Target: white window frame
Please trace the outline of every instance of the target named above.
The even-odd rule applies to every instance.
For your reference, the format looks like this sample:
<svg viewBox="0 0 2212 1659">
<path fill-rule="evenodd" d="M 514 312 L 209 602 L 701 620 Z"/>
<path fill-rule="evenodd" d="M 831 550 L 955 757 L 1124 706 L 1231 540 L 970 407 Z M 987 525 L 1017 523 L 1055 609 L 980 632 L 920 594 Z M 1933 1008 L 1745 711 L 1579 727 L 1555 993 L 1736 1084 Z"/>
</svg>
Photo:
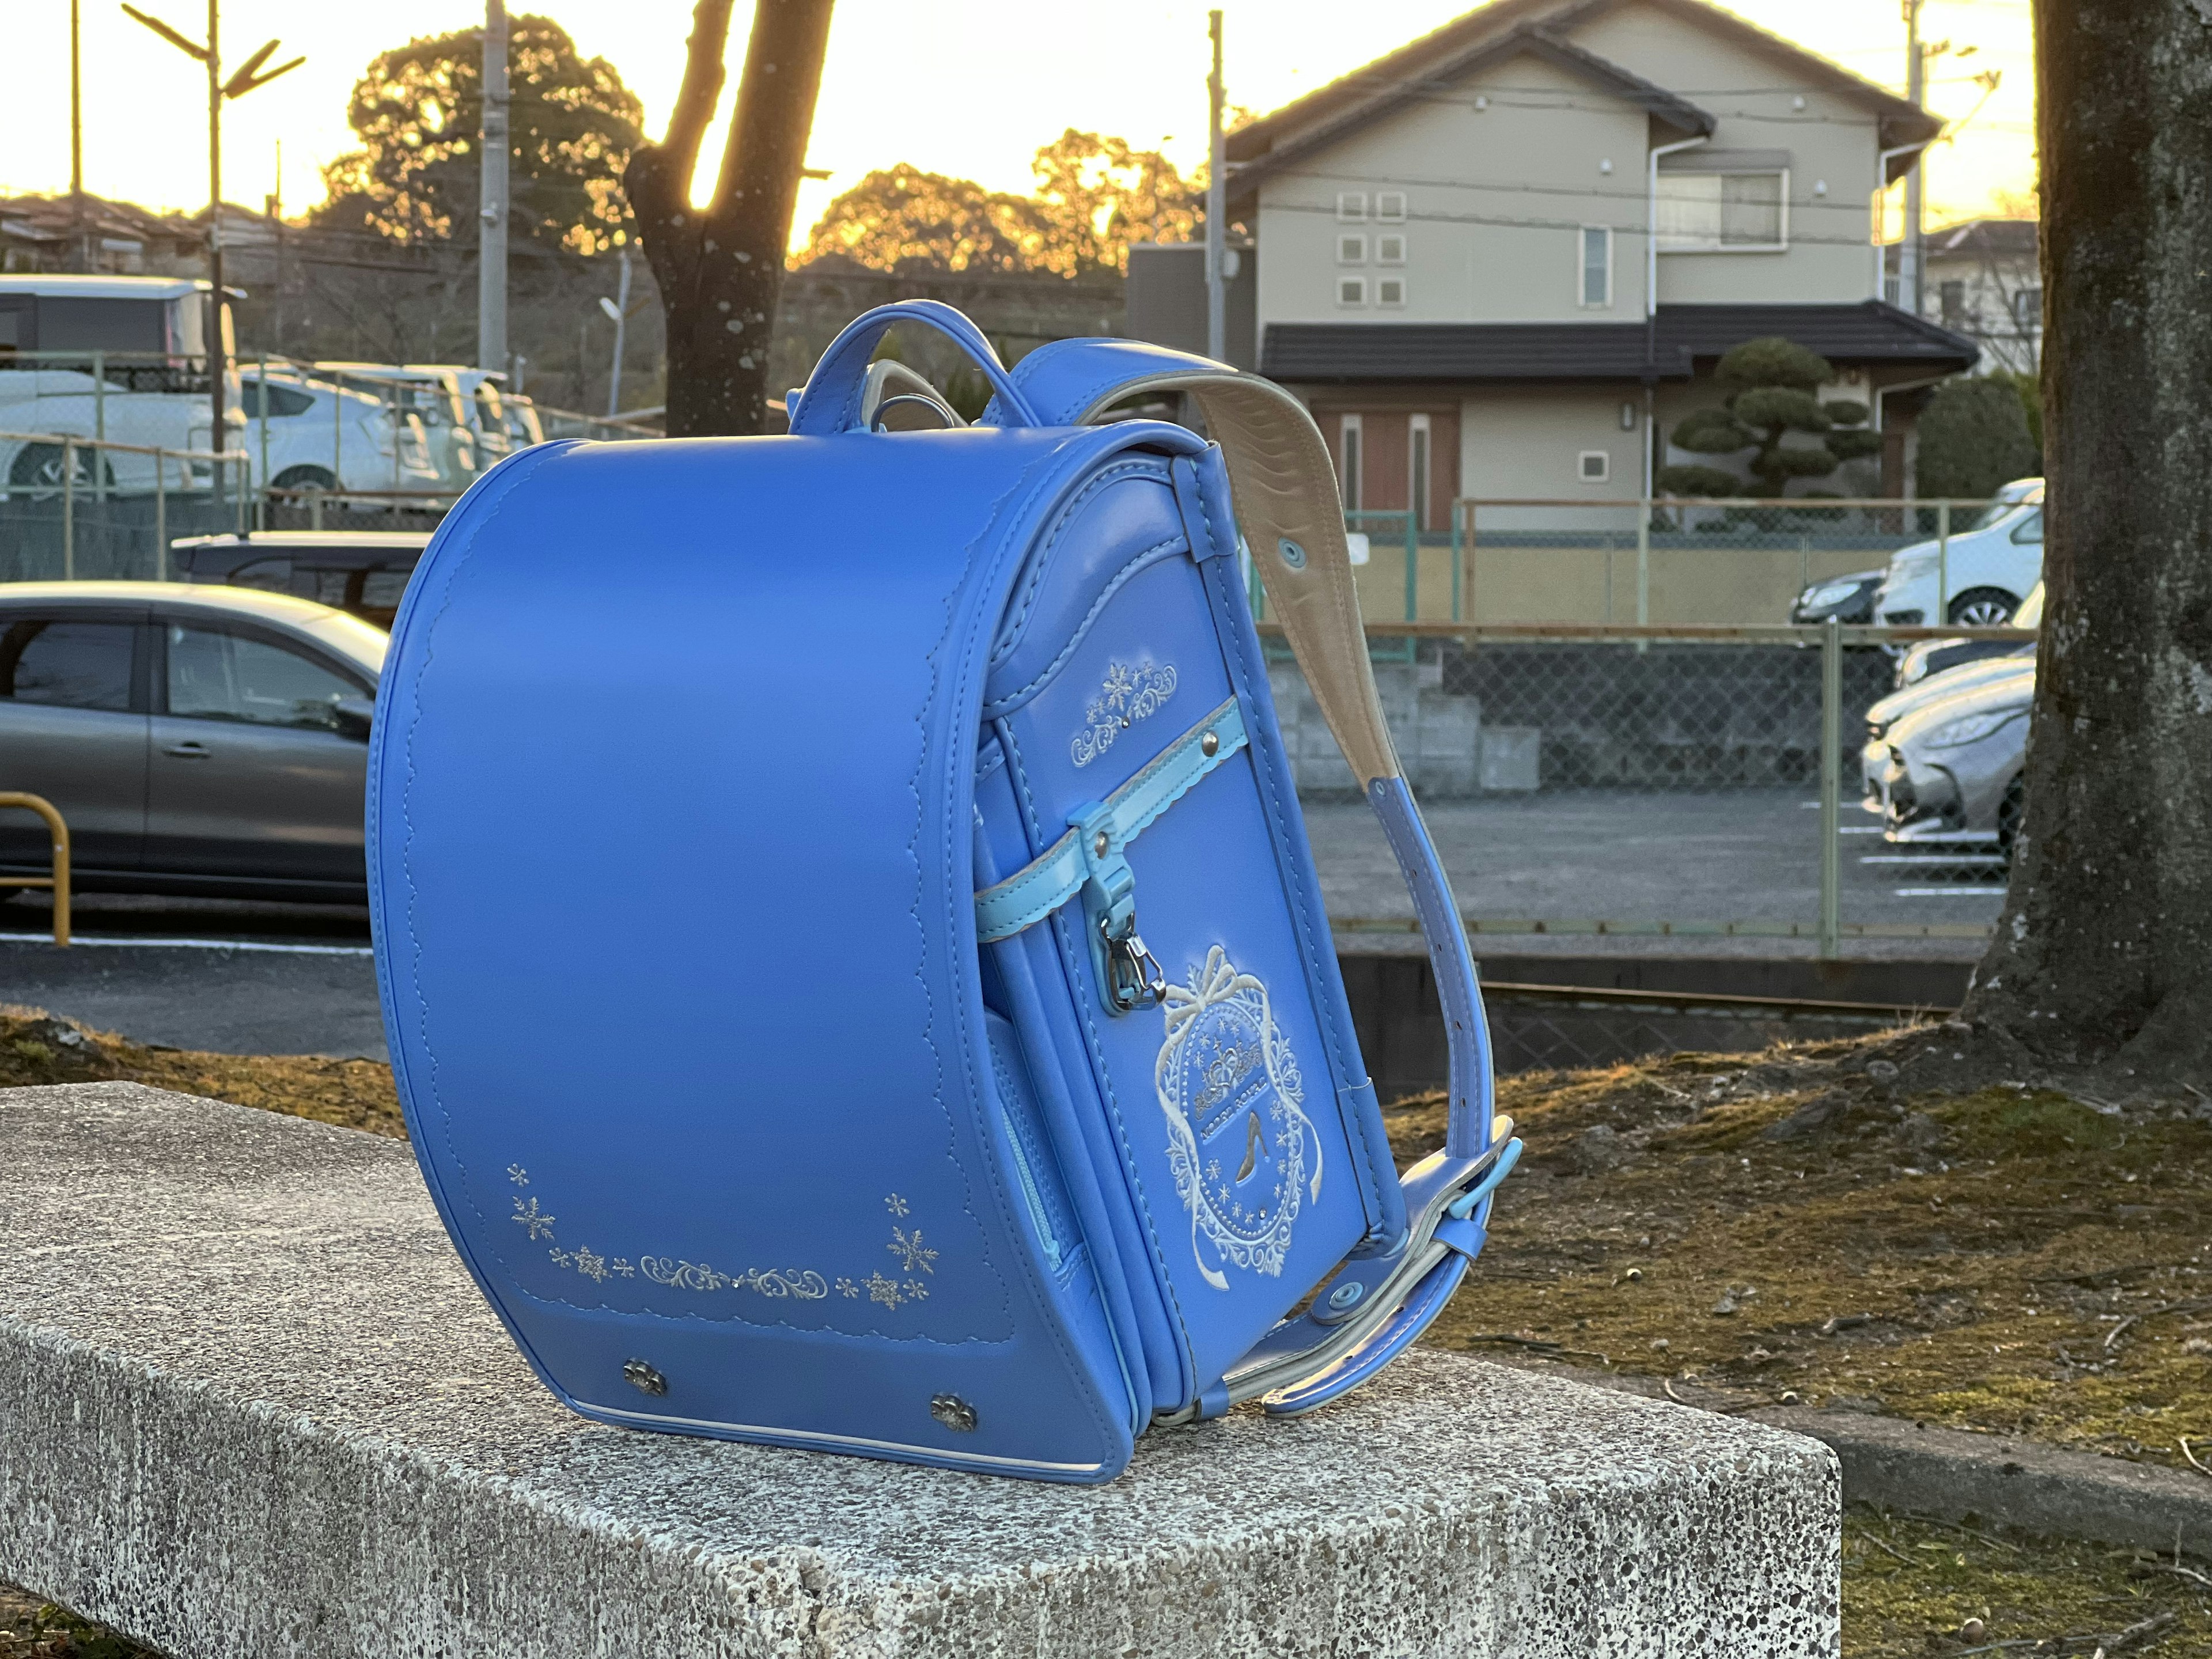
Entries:
<svg viewBox="0 0 2212 1659">
<path fill-rule="evenodd" d="M 1340 266 L 1365 264 L 1368 257 L 1369 238 L 1363 233 L 1340 233 L 1336 236 L 1336 262 Z"/>
<path fill-rule="evenodd" d="M 1340 416 L 1340 430 L 1336 457 L 1342 506 L 1346 513 L 1357 513 L 1363 507 L 1364 455 L 1364 426 L 1362 416 L 1355 413 Z"/>
<path fill-rule="evenodd" d="M 1365 223 L 1368 220 L 1368 196 L 1364 191 L 1340 191 L 1336 198 L 1336 217 L 1340 223 Z"/>
<path fill-rule="evenodd" d="M 1379 223 L 1405 223 L 1407 218 L 1407 204 L 1406 193 L 1402 191 L 1379 191 L 1374 197 L 1374 218 Z"/>
<path fill-rule="evenodd" d="M 1659 214 L 1663 223 L 1668 204 L 1667 186 L 1669 181 L 1692 178 L 1722 179 L 1732 177 L 1768 177 L 1778 180 L 1778 240 L 1769 243 L 1747 243 L 1685 237 L 1660 231 L 1656 242 L 1659 254 L 1686 253 L 1755 254 L 1788 252 L 1790 230 L 1790 170 L 1786 167 L 1706 171 L 1686 168 L 1677 171 L 1661 170 L 1657 174 Z"/>
<path fill-rule="evenodd" d="M 1376 276 L 1375 285 L 1376 307 L 1401 310 L 1407 304 L 1407 282 L 1402 275 L 1391 274 Z M 1390 291 L 1394 286 L 1396 290 L 1395 298 L 1392 297 Z"/>
<path fill-rule="evenodd" d="M 1407 242 L 1404 232 L 1377 234 L 1374 240 L 1374 258 L 1377 264 L 1388 266 L 1401 266 L 1407 264 Z M 1395 253 L 1390 250 L 1393 244 L 1396 246 Z"/>
<path fill-rule="evenodd" d="M 1578 307 L 1583 309 L 1610 309 L 1613 303 L 1613 273 L 1614 234 L 1612 227 L 1585 225 L 1579 228 L 1575 245 L 1576 266 L 1573 283 Z M 1603 238 L 1603 262 L 1602 297 L 1595 301 L 1589 297 L 1587 277 L 1589 273 L 1588 246 L 1593 233 Z"/>
<path fill-rule="evenodd" d="M 1431 415 L 1419 411 L 1408 416 L 1407 459 L 1407 501 L 1416 531 L 1425 531 L 1431 527 L 1428 522 L 1430 498 L 1432 492 L 1434 458 Z"/>
<path fill-rule="evenodd" d="M 1336 303 L 1341 308 L 1364 308 L 1367 304 L 1367 279 L 1364 275 L 1339 273 L 1335 274 Z M 1347 297 L 1348 289 L 1352 297 Z"/>
<path fill-rule="evenodd" d="M 1577 468 L 1577 483 L 1585 484 L 1605 483 L 1610 481 L 1610 451 L 1601 450 L 1584 450 L 1578 453 Z M 1594 475 L 1588 469 L 1594 459 L 1599 465 Z"/>
</svg>

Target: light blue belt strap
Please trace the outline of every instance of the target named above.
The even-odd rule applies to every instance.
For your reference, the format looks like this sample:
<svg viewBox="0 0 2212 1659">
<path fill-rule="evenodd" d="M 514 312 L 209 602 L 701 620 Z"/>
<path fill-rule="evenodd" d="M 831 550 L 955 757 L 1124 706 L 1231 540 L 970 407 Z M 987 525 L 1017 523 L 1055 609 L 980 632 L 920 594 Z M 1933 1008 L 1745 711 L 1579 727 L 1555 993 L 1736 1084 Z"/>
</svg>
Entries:
<svg viewBox="0 0 2212 1659">
<path fill-rule="evenodd" d="M 1084 807 L 1070 816 L 1083 826 L 1070 829 L 1045 852 L 1018 872 L 975 896 L 978 941 L 988 944 L 1012 937 L 1066 904 L 1082 890 L 1096 863 L 1118 862 L 1125 847 L 1200 780 L 1247 744 L 1240 706 L 1233 696 L 1190 728 L 1099 805 Z"/>
</svg>

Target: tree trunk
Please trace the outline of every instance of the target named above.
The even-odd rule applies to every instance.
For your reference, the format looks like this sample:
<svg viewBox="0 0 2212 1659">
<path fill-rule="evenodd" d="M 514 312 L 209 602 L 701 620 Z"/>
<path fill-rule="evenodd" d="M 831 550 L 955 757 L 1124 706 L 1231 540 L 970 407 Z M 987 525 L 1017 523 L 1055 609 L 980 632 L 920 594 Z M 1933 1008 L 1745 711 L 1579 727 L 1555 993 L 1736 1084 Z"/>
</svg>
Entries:
<svg viewBox="0 0 2212 1659">
<path fill-rule="evenodd" d="M 2036 0 L 2045 313 L 2046 604 L 2026 777 L 2024 830 L 1996 939 L 1977 972 L 1966 1016 L 2051 1063 L 2101 1066 L 2123 1085 L 2197 1078 L 2212 1054 L 2212 0 Z"/>
<path fill-rule="evenodd" d="M 623 182 L 666 315 L 668 430 L 672 436 L 756 434 L 761 429 L 772 334 L 796 197 L 826 51 L 832 0 L 757 0 L 736 108 L 712 201 L 705 210 L 692 210 L 687 194 L 704 131 L 719 95 L 732 0 L 697 0 L 683 83 L 662 144 L 640 146 L 629 165 Z"/>
</svg>

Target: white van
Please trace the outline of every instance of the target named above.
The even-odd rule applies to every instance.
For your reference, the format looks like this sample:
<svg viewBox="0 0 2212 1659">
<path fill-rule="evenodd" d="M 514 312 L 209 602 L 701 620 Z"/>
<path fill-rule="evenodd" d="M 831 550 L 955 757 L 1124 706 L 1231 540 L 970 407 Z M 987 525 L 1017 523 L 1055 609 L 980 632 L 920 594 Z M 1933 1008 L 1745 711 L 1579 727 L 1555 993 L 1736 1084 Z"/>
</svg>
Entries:
<svg viewBox="0 0 2212 1659">
<path fill-rule="evenodd" d="M 470 405 L 452 368 L 351 362 L 319 362 L 311 371 L 314 378 L 333 383 L 343 389 L 392 400 L 419 416 L 428 436 L 432 460 L 444 489 L 456 492 L 465 489 L 495 456 L 481 453 Z"/>
<path fill-rule="evenodd" d="M 1947 549 L 1932 541 L 1911 545 L 1893 555 L 1884 580 L 1873 597 L 1873 612 L 1877 622 L 1897 626 L 2001 626 L 2010 621 L 2042 575 L 2045 489 L 2041 478 L 2008 483 L 1978 520 L 1951 535 Z"/>
<path fill-rule="evenodd" d="M 207 349 L 210 283 L 192 279 L 64 275 L 0 275 L 0 431 L 23 435 L 0 439 L 0 491 L 46 493 L 62 488 L 66 437 L 205 453 L 212 429 Z M 85 448 L 74 451 L 76 484 L 124 493 L 151 490 L 156 483 L 154 456 Z M 242 449 L 243 425 L 234 374 L 226 410 L 227 449 Z M 208 468 L 164 463 L 169 488 L 206 487 Z M 230 322 L 227 304 L 217 324 L 228 362 Z"/>
</svg>

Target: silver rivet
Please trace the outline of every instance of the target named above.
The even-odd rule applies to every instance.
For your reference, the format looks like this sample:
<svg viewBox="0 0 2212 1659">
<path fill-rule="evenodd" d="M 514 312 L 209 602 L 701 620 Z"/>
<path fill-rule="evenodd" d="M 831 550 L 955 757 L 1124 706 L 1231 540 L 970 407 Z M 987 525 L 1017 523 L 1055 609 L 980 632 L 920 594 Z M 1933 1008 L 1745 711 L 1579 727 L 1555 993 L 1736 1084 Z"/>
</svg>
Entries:
<svg viewBox="0 0 2212 1659">
<path fill-rule="evenodd" d="M 1202 734 L 1200 744 L 1202 755 L 1207 757 L 1212 757 L 1219 750 L 1219 740 L 1217 733 L 1212 731 L 1207 731 Z"/>
<path fill-rule="evenodd" d="M 1338 1286 L 1328 1297 L 1328 1304 L 1333 1310 L 1340 1310 L 1354 1306 L 1364 1295 L 1364 1285 L 1358 1281 L 1350 1281 Z"/>
<path fill-rule="evenodd" d="M 943 1394 L 933 1397 L 928 1407 L 933 1418 L 945 1427 L 961 1432 L 973 1431 L 977 1427 L 978 1417 L 974 1407 L 957 1395 Z"/>
<path fill-rule="evenodd" d="M 626 1361 L 622 1370 L 624 1379 L 645 1394 L 657 1397 L 666 1395 L 668 1385 L 664 1375 L 640 1358 Z"/>
<path fill-rule="evenodd" d="M 1094 852 L 1097 856 L 1103 857 L 1108 854 L 1110 847 L 1110 840 L 1109 833 L 1102 830 L 1096 835 L 1093 842 Z"/>
</svg>

